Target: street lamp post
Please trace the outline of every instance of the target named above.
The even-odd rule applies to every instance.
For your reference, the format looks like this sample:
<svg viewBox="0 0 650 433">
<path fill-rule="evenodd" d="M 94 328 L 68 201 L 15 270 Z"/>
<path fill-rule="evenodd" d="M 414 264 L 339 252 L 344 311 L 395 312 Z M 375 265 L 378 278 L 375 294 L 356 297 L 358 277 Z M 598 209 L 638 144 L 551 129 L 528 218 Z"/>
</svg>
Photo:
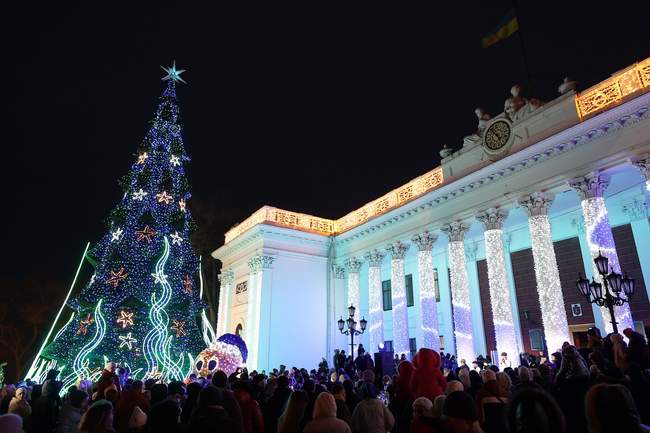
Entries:
<svg viewBox="0 0 650 433">
<path fill-rule="evenodd" d="M 356 335 L 360 335 L 364 333 L 367 325 L 367 321 L 363 317 L 359 322 L 360 330 L 357 329 L 357 323 L 354 319 L 356 309 L 352 304 L 348 309 L 349 315 L 348 319 L 344 321 L 341 317 L 338 321 L 338 328 L 342 335 L 350 335 L 350 347 L 351 345 L 350 354 L 354 357 L 354 338 Z"/>
<path fill-rule="evenodd" d="M 604 284 L 604 292 L 603 289 L 603 284 L 597 282 L 592 278 L 591 282 L 579 275 L 576 285 L 581 294 L 586 298 L 588 302 L 597 304 L 599 306 L 608 308 L 610 315 L 614 333 L 618 333 L 617 321 L 615 319 L 614 306 L 621 306 L 630 301 L 635 289 L 635 282 L 633 278 L 629 278 L 627 275 L 623 276 L 613 270 L 608 274 L 608 258 L 604 256 L 599 251 L 599 255 L 593 260 Z M 622 291 L 626 297 L 620 297 Z"/>
</svg>

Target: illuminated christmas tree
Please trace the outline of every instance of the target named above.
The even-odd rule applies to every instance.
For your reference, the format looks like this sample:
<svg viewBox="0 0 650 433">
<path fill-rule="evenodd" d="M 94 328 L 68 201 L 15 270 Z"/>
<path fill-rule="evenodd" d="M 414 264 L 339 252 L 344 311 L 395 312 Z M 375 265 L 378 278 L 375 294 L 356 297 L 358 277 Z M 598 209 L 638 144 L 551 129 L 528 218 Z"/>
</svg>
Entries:
<svg viewBox="0 0 650 433">
<path fill-rule="evenodd" d="M 108 360 L 129 368 L 133 378 L 161 377 L 167 380 L 182 379 L 192 367 L 192 360 L 205 346 L 204 305 L 201 300 L 200 262 L 189 241 L 194 224 L 187 205 L 190 196 L 189 187 L 184 171 L 184 164 L 189 160 L 183 145 L 176 93 L 176 82 L 183 82 L 174 64 L 163 79 L 167 83 L 151 127 L 144 139 L 129 173 L 121 180 L 124 196 L 107 218 L 108 231 L 98 244 L 84 255 L 94 268 L 94 274 L 76 296 L 70 298 L 66 305 L 72 310 L 70 318 L 46 345 L 28 373 L 37 376 L 46 364 L 60 369 L 65 389 L 79 377 L 95 378 Z"/>
</svg>

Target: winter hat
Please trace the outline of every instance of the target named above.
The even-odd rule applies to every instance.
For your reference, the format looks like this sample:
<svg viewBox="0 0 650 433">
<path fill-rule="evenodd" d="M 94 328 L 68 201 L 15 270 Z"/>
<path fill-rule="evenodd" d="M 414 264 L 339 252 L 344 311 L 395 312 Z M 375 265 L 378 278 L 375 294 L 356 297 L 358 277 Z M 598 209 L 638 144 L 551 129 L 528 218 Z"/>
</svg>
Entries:
<svg viewBox="0 0 650 433">
<path fill-rule="evenodd" d="M 474 401 L 470 395 L 463 391 L 451 392 L 446 398 L 443 408 L 443 415 L 456 418 L 472 421 L 478 420 L 477 410 Z"/>
<path fill-rule="evenodd" d="M 129 420 L 128 427 L 131 429 L 135 429 L 146 426 L 147 421 L 147 415 L 141 410 L 139 406 L 135 406 L 132 412 L 131 416 Z"/>
<path fill-rule="evenodd" d="M 22 433 L 22 418 L 15 414 L 6 414 L 0 416 L 0 432 L 5 433 Z"/>
</svg>

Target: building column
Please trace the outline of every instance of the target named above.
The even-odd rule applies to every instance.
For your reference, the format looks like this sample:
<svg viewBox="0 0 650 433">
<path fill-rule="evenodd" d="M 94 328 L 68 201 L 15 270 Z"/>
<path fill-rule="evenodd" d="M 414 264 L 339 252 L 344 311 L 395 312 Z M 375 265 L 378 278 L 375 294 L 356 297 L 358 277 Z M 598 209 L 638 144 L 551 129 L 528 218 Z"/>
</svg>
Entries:
<svg viewBox="0 0 650 433">
<path fill-rule="evenodd" d="M 538 192 L 518 198 L 519 205 L 528 213 L 528 223 L 531 240 L 535 274 L 547 350 L 549 354 L 560 350 L 563 343 L 571 341 L 558 267 L 553 244 L 548 214 L 548 210 L 552 203 L 553 197 L 547 193 Z"/>
<path fill-rule="evenodd" d="M 347 316 L 347 308 L 351 305 L 355 307 L 360 313 L 360 290 L 359 273 L 363 262 L 359 259 L 355 257 L 351 257 L 345 262 L 345 266 L 348 271 L 347 288 L 347 293 L 346 318 Z"/>
<path fill-rule="evenodd" d="M 437 240 L 438 236 L 427 231 L 412 237 L 412 242 L 418 246 L 418 268 L 419 284 L 420 316 L 420 327 L 422 331 L 423 339 L 422 347 L 432 349 L 436 351 L 440 351 L 440 342 L 437 311 L 435 283 L 432 254 L 433 245 Z"/>
<path fill-rule="evenodd" d="M 250 283 L 248 293 L 247 328 L 247 338 L 246 343 L 249 349 L 249 353 L 247 364 L 250 370 L 257 369 L 261 367 L 266 368 L 268 363 L 268 355 L 270 331 L 270 310 L 268 307 L 263 315 L 261 305 L 270 306 L 271 297 L 270 289 L 272 264 L 275 259 L 271 256 L 257 255 L 248 260 L 248 264 L 250 272 Z"/>
<path fill-rule="evenodd" d="M 633 161 L 634 165 L 639 169 L 645 181 L 643 197 L 638 197 L 633 203 L 624 206 L 624 211 L 629 218 L 640 263 L 647 292 L 650 300 L 650 248 L 646 247 L 650 244 L 650 223 L 648 219 L 648 202 L 650 191 L 650 154 L 644 157 Z"/>
<path fill-rule="evenodd" d="M 476 357 L 474 349 L 472 326 L 472 316 L 470 302 L 469 284 L 464 242 L 464 236 L 469 228 L 468 224 L 458 221 L 442 226 L 441 231 L 449 237 L 448 248 L 448 257 L 450 276 L 450 283 L 452 302 L 452 310 L 454 335 L 458 360 L 465 359 L 469 365 Z"/>
<path fill-rule="evenodd" d="M 407 303 L 405 281 L 404 257 L 410 245 L 397 241 L 387 246 L 386 250 L 391 254 L 391 283 L 393 330 L 393 343 L 394 353 L 401 355 L 405 354 L 408 356 L 410 352 Z"/>
<path fill-rule="evenodd" d="M 570 180 L 567 184 L 577 192 L 581 199 L 581 204 L 585 225 L 587 243 L 593 260 L 600 253 L 608 258 L 610 268 L 620 273 L 620 265 L 605 204 L 604 193 L 609 184 L 609 176 L 598 172 L 593 172 L 582 177 Z M 614 306 L 615 318 L 621 330 L 629 327 L 635 329 L 628 303 L 621 306 Z M 613 329 L 608 309 L 602 306 L 601 313 L 604 319 L 606 332 L 611 333 Z M 602 284 L 601 278 L 592 259 L 593 274 L 598 282 Z"/>
<path fill-rule="evenodd" d="M 369 321 L 368 325 L 369 341 L 369 352 L 374 353 L 384 346 L 383 302 L 381 282 L 381 268 L 382 262 L 386 254 L 376 249 L 365 254 L 364 258 L 369 263 L 368 277 L 369 299 Z"/>
<path fill-rule="evenodd" d="M 469 288 L 469 300 L 471 312 L 472 334 L 474 345 L 474 354 L 488 355 L 487 350 L 480 291 L 479 286 L 479 281 L 477 265 L 478 241 L 465 246 L 465 253 L 467 264 L 467 272 Z"/>
<path fill-rule="evenodd" d="M 345 296 L 345 267 L 333 263 L 332 267 L 333 279 L 331 313 L 332 317 L 328 332 L 330 352 L 328 362 L 335 350 L 345 346 L 345 339 L 338 329 L 337 321 L 339 316 L 337 312 L 345 310 L 346 306 L 342 304 L 346 303 L 344 299 Z"/>
<path fill-rule="evenodd" d="M 234 273 L 232 269 L 228 269 L 221 273 L 220 278 L 220 285 L 218 311 L 216 333 L 218 338 L 219 337 L 227 332 L 230 313 L 230 306 L 232 286 L 234 279 Z"/>
<path fill-rule="evenodd" d="M 488 270 L 489 289 L 497 349 L 499 353 L 506 352 L 513 365 L 519 365 L 519 355 L 511 299 L 511 292 L 504 257 L 503 237 L 502 226 L 508 212 L 501 209 L 491 208 L 477 214 L 476 217 L 485 227 L 484 237 L 486 258 Z"/>
</svg>

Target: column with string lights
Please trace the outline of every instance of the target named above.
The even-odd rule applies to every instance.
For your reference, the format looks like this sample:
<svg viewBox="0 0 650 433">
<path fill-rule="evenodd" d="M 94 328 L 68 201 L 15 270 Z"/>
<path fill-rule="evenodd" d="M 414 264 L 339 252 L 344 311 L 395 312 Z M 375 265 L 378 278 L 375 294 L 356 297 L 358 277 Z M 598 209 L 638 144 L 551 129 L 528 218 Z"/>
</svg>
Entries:
<svg viewBox="0 0 650 433">
<path fill-rule="evenodd" d="M 394 353 L 401 355 L 402 354 L 410 354 L 407 302 L 405 279 L 404 257 L 410 246 L 400 241 L 396 241 L 386 247 L 386 249 L 391 256 L 391 289 L 393 329 L 393 343 Z"/>
<path fill-rule="evenodd" d="M 371 351 L 374 352 L 383 349 L 384 343 L 383 305 L 382 289 L 381 284 L 381 265 L 386 254 L 376 249 L 365 254 L 364 258 L 368 263 L 369 267 L 368 274 L 369 300 L 369 345 Z"/>
<path fill-rule="evenodd" d="M 231 293 L 234 280 L 234 273 L 231 268 L 221 273 L 220 278 L 220 285 L 217 324 L 217 336 L 221 336 L 227 332 L 230 313 Z"/>
<path fill-rule="evenodd" d="M 414 235 L 411 239 L 414 244 L 418 247 L 418 267 L 419 289 L 420 313 L 420 326 L 422 330 L 423 341 L 421 346 L 438 351 L 440 350 L 440 343 L 436 297 L 435 277 L 434 273 L 432 251 L 433 245 L 437 240 L 437 235 L 433 234 L 428 231 Z"/>
</svg>

